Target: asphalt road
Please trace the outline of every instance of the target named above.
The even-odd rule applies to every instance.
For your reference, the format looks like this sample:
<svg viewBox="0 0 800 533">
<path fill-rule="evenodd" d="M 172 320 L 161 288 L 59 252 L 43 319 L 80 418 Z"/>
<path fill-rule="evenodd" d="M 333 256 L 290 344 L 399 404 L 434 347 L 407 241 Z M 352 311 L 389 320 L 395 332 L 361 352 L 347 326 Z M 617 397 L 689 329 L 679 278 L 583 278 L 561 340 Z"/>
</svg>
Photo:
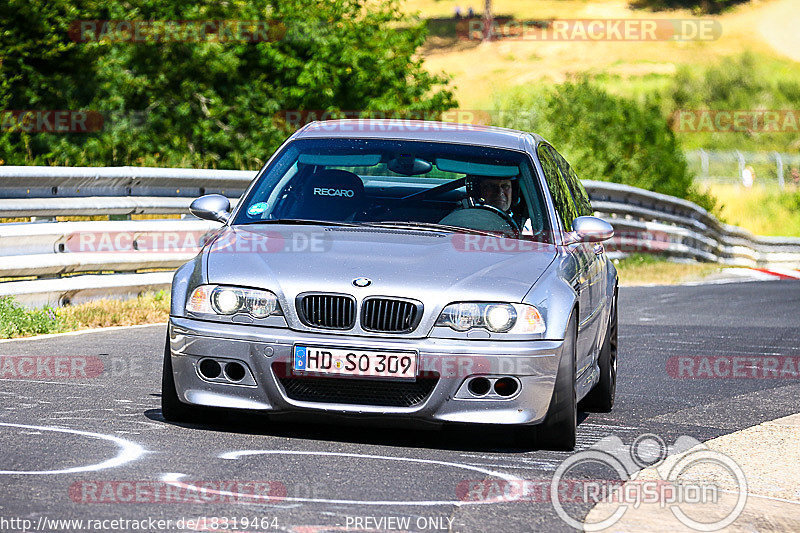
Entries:
<svg viewBox="0 0 800 533">
<path fill-rule="evenodd" d="M 173 520 L 167 530 L 175 531 L 178 519 L 228 518 L 228 530 L 306 532 L 359 530 L 466 531 L 470 532 L 570 530 L 547 501 L 472 503 L 462 501 L 458 488 L 466 481 L 489 479 L 549 480 L 568 453 L 515 448 L 503 431 L 464 430 L 418 431 L 276 423 L 259 416 L 230 417 L 201 427 L 166 424 L 159 412 L 160 372 L 165 329 L 164 325 L 0 343 L 2 379 L 0 392 L 0 531 L 80 531 L 79 523 L 56 524 L 48 520 L 83 519 L 82 530 L 162 530 L 156 520 Z M 582 414 L 578 432 L 579 450 L 613 434 L 627 444 L 646 432 L 661 436 L 668 444 L 685 435 L 701 441 L 800 411 L 800 380 L 792 377 L 727 379 L 717 368 L 715 377 L 688 378 L 675 375 L 675 358 L 800 357 L 800 282 L 781 281 L 685 287 L 623 288 L 620 293 L 620 358 L 617 406 L 610 414 Z M 202 481 L 210 488 L 250 494 L 267 486 L 276 500 L 262 501 L 190 490 Z M 32 366 L 7 367 L 22 361 L 8 356 L 34 356 L 41 377 L 12 376 L 13 371 L 31 372 Z M 162 485 L 168 479 L 177 492 L 154 501 L 148 490 Z M 214 522 L 182 524 L 185 531 L 213 531 Z M 62 373 L 75 363 L 78 378 L 48 377 L 46 372 Z M 133 493 L 125 482 L 137 482 L 142 502 L 128 502 Z M 590 507 L 576 502 L 571 510 L 581 517 Z M 107 522 L 114 519 L 155 520 L 148 523 Z M 683 374 L 702 371 L 688 362 Z"/>
</svg>

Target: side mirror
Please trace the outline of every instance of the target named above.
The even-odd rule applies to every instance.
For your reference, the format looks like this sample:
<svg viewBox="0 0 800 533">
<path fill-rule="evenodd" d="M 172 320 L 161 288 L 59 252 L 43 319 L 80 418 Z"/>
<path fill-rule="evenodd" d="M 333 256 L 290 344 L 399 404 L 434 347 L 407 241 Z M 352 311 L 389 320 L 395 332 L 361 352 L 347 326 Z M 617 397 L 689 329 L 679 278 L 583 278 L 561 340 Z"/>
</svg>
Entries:
<svg viewBox="0 0 800 533">
<path fill-rule="evenodd" d="M 599 218 L 592 216 L 581 216 L 573 220 L 573 231 L 566 234 L 565 239 L 565 244 L 571 244 L 579 242 L 600 242 L 611 238 L 614 233 L 613 227 L 607 222 Z"/>
<path fill-rule="evenodd" d="M 195 216 L 202 219 L 226 223 L 230 216 L 230 202 L 228 198 L 222 195 L 216 194 L 210 194 L 198 198 L 193 201 L 189 208 L 190 212 Z"/>
</svg>

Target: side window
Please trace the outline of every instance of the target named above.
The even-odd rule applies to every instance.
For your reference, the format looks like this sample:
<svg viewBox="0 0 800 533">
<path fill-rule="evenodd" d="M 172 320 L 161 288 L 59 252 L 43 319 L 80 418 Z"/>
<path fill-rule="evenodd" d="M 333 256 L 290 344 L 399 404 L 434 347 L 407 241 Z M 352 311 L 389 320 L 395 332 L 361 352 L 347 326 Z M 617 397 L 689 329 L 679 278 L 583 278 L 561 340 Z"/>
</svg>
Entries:
<svg viewBox="0 0 800 533">
<path fill-rule="evenodd" d="M 570 190 L 580 216 L 591 216 L 594 212 L 585 189 L 580 180 L 575 172 L 564 158 L 554 150 L 552 150 Z"/>
<path fill-rule="evenodd" d="M 547 145 L 539 145 L 537 153 L 545 174 L 545 178 L 559 217 L 565 230 L 572 231 L 572 221 L 579 215 L 571 194 L 566 182 L 562 177 L 552 151 Z"/>
</svg>

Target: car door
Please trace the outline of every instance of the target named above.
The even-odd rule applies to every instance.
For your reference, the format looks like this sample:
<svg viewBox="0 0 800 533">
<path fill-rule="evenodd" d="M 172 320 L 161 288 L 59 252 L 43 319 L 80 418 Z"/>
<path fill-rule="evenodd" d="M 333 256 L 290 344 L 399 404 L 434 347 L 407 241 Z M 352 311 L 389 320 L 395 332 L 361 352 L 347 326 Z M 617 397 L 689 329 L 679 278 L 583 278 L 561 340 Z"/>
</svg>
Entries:
<svg viewBox="0 0 800 533">
<path fill-rule="evenodd" d="M 578 317 L 579 321 L 576 369 L 578 375 L 592 362 L 593 348 L 593 339 L 585 329 L 593 310 L 592 305 L 589 272 L 591 265 L 593 253 L 586 243 L 576 243 L 568 246 L 569 255 L 566 259 L 572 267 L 567 270 L 571 282 L 578 295 L 579 307 Z M 554 150 L 549 145 L 540 144 L 536 150 L 545 175 L 545 179 L 556 209 L 561 226 L 566 231 L 572 231 L 572 221 L 579 216 L 577 208 L 566 181 L 563 177 L 558 165 Z"/>
<path fill-rule="evenodd" d="M 607 268 L 606 259 L 604 253 L 604 247 L 602 243 L 586 243 L 589 263 L 588 269 L 589 285 L 592 313 L 588 318 L 587 329 L 595 340 L 595 351 L 599 349 L 602 339 L 604 317 L 603 310 L 606 305 L 607 294 L 605 289 Z M 574 170 L 562 156 L 555 151 L 555 156 L 575 203 L 580 216 L 593 216 L 593 209 L 585 189 Z"/>
</svg>

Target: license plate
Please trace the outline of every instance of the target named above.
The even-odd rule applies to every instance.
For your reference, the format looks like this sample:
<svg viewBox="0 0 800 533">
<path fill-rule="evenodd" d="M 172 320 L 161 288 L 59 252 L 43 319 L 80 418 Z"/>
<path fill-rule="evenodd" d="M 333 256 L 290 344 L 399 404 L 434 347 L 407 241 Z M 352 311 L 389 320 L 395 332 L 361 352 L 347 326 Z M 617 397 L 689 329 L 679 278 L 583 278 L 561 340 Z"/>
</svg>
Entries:
<svg viewBox="0 0 800 533">
<path fill-rule="evenodd" d="M 369 350 L 303 346 L 294 346 L 293 368 L 295 372 L 319 374 L 381 378 L 404 380 L 416 380 L 417 366 L 417 354 L 413 352 L 381 352 Z"/>
</svg>

